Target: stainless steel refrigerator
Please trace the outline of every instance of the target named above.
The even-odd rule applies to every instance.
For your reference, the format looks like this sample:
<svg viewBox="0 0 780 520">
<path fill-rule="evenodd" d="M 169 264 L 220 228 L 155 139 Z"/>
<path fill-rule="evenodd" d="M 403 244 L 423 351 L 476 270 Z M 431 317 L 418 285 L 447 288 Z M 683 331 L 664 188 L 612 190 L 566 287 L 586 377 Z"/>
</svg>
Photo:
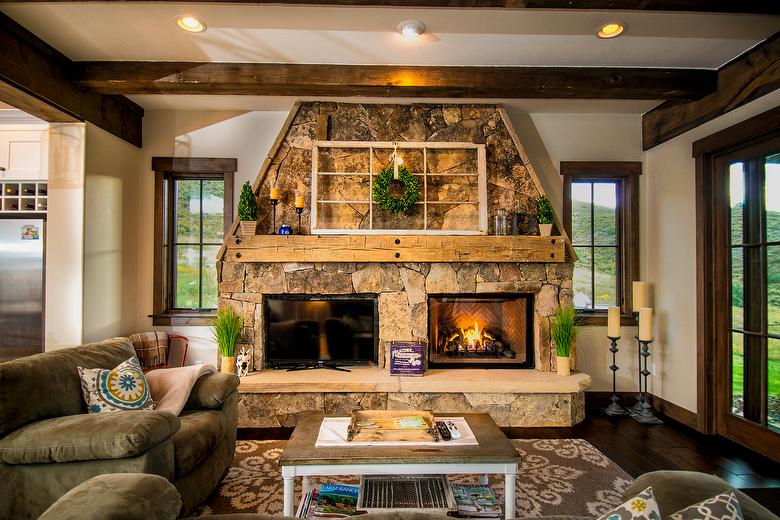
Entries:
<svg viewBox="0 0 780 520">
<path fill-rule="evenodd" d="M 3 214 L 0 218 L 0 362 L 44 351 L 43 317 L 44 309 L 44 242 L 45 220 L 38 218 L 25 218 L 21 215 L 7 216 Z"/>
</svg>

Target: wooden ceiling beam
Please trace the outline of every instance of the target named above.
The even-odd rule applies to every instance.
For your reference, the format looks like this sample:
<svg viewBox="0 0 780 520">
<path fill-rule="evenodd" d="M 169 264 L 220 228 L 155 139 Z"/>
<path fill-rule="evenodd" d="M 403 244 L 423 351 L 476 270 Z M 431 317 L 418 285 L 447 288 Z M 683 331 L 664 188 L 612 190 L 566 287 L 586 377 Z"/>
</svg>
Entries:
<svg viewBox="0 0 780 520">
<path fill-rule="evenodd" d="M 642 118 L 642 133 L 643 149 L 648 150 L 766 94 L 780 88 L 780 32 L 771 37 L 720 68 L 717 72 L 717 90 L 702 98 L 688 102 L 667 101 L 644 114 Z"/>
<path fill-rule="evenodd" d="M 0 13 L 0 91 L 0 100 L 29 114 L 49 122 L 68 122 L 87 121 L 136 146 L 141 147 L 141 125 L 144 110 L 122 95 L 108 95 L 87 91 L 72 83 L 67 76 L 73 62 L 39 38 L 4 14 Z"/>
<path fill-rule="evenodd" d="M 666 11 L 679 12 L 705 12 L 759 14 L 780 14 L 778 6 L 771 0 L 388 0 L 204 0 L 204 3 L 234 3 L 269 4 L 295 6 L 301 5 L 318 6 L 401 7 L 448 8 L 511 9 L 555 9 L 578 10 Z M 0 3 L 35 2 L 60 3 L 76 2 L 84 0 L 0 0 Z M 159 0 L 132 0 L 138 3 L 159 3 Z M 167 0 L 167 3 L 189 3 L 191 0 Z M 127 0 L 86 0 L 106 2 L 124 2 Z"/>
<path fill-rule="evenodd" d="M 77 85 L 105 94 L 209 94 L 232 95 L 341 96 L 487 98 L 639 99 L 682 100 L 696 99 L 712 92 L 716 87 L 714 71 L 681 69 L 574 67 L 496 67 L 347 65 L 251 63 L 133 62 L 75 62 L 71 78 Z"/>
</svg>

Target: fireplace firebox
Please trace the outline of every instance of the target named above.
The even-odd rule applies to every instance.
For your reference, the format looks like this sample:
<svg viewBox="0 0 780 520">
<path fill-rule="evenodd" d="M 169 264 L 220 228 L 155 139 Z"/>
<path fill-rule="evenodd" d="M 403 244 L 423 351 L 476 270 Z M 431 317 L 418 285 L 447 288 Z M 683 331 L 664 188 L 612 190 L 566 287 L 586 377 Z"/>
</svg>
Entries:
<svg viewBox="0 0 780 520">
<path fill-rule="evenodd" d="M 429 332 L 429 364 L 430 368 L 457 367 L 502 368 L 530 368 L 534 367 L 533 342 L 533 295 L 529 294 L 430 295 L 428 300 Z"/>
</svg>

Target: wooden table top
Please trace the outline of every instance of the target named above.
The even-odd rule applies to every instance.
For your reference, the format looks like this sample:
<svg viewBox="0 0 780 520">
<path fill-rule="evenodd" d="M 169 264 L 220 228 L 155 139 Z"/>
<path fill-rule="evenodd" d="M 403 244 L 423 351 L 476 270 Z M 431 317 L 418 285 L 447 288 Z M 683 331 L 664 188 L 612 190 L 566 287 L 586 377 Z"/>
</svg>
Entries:
<svg viewBox="0 0 780 520">
<path fill-rule="evenodd" d="M 450 464 L 481 463 L 520 463 L 521 457 L 509 440 L 488 414 L 479 413 L 463 414 L 434 414 L 438 417 L 464 417 L 479 442 L 479 446 L 447 446 L 447 441 L 440 441 L 441 446 L 360 446 L 316 447 L 315 445 L 324 415 L 312 413 L 303 418 L 296 427 L 281 456 L 280 466 L 323 465 L 379 464 L 419 464 L 442 463 Z"/>
</svg>

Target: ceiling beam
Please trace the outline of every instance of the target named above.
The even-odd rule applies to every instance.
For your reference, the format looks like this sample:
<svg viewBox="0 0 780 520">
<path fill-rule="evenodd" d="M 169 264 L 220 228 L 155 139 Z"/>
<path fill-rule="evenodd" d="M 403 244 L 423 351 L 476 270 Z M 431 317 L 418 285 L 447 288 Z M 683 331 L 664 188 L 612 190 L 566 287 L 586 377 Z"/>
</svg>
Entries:
<svg viewBox="0 0 780 520">
<path fill-rule="evenodd" d="M 720 68 L 717 72 L 717 90 L 702 98 L 688 102 L 665 102 L 644 114 L 642 118 L 642 133 L 643 149 L 648 150 L 766 94 L 780 88 L 780 32 L 771 37 Z"/>
<path fill-rule="evenodd" d="M 506 9 L 556 9 L 579 10 L 600 10 L 604 11 L 617 10 L 631 11 L 635 10 L 650 11 L 746 13 L 747 14 L 780 14 L 780 11 L 772 0 L 204 0 L 204 3 L 239 3 L 287 5 L 390 7 L 461 8 Z M 85 0 L 0 0 L 0 3 L 34 2 L 63 3 L 81 2 Z M 159 3 L 159 0 L 131 0 L 137 3 Z M 190 3 L 192 0 L 168 0 L 167 3 Z M 105 2 L 124 2 L 128 0 L 86 0 Z"/>
<path fill-rule="evenodd" d="M 658 99 L 687 100 L 701 97 L 715 90 L 715 72 L 704 70 L 634 68 L 415 66 L 294 64 L 253 63 L 132 62 L 75 62 L 71 79 L 80 86 L 105 94 L 198 94 L 235 95 L 338 96 L 489 98 L 636 99 Z"/>
<path fill-rule="evenodd" d="M 144 109 L 123 96 L 117 95 L 108 95 L 87 91 L 72 83 L 67 76 L 73 62 L 26 29 L 0 12 L 0 100 L 29 114 L 49 122 L 68 122 L 87 121 L 136 146 L 141 147 L 141 123 Z"/>
</svg>

